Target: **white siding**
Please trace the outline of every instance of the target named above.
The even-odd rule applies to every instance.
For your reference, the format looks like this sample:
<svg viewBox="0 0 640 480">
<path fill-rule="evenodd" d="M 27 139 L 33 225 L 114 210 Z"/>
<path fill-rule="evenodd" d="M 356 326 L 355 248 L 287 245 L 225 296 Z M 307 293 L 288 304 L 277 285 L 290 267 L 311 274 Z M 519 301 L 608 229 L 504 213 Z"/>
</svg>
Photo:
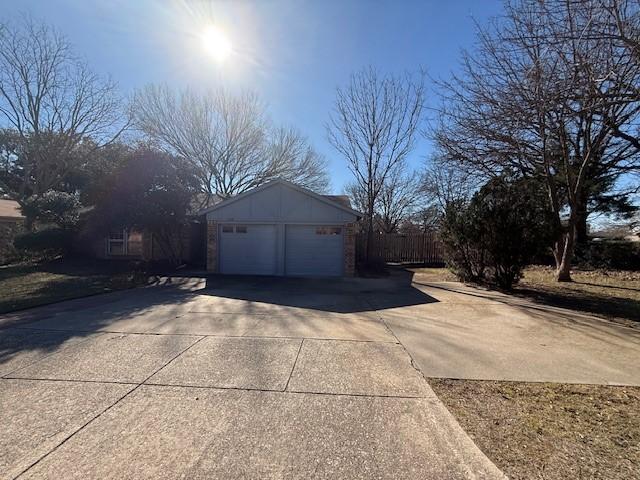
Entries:
<svg viewBox="0 0 640 480">
<path fill-rule="evenodd" d="M 301 191 L 280 183 L 275 184 L 232 202 L 227 205 L 223 205 L 207 214 L 208 219 L 220 222 L 246 222 L 269 223 L 303 223 L 340 224 L 353 222 L 357 219 L 355 214 L 327 203 Z"/>
</svg>

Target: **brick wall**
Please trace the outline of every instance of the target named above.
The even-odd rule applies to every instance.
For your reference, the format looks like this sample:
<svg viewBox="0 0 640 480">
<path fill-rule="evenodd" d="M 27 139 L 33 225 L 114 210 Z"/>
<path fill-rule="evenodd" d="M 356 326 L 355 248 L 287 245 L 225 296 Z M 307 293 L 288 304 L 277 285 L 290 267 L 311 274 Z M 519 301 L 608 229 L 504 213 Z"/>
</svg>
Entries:
<svg viewBox="0 0 640 480">
<path fill-rule="evenodd" d="M 346 224 L 344 230 L 344 275 L 347 277 L 353 277 L 355 273 L 356 239 L 355 228 L 355 224 L 351 223 L 352 224 Z"/>
<path fill-rule="evenodd" d="M 214 272 L 218 272 L 218 226 L 215 221 L 207 220 L 207 250 L 206 255 L 207 271 Z"/>
</svg>

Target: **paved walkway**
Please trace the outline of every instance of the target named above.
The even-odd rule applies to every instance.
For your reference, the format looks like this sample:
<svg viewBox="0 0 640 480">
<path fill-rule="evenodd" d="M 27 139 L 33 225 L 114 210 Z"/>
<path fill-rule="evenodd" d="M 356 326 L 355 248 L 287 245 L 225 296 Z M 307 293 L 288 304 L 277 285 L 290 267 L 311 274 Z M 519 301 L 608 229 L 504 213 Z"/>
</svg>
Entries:
<svg viewBox="0 0 640 480">
<path fill-rule="evenodd" d="M 505 478 L 467 436 L 433 392 L 392 330 L 382 320 L 384 311 L 409 308 L 431 301 L 429 295 L 416 289 L 383 299 L 389 286 L 379 282 L 310 282 L 211 278 L 206 289 L 149 288 L 74 301 L 0 318 L 0 478 L 287 478 L 490 479 Z M 375 298 L 379 311 L 371 307 Z"/>
</svg>

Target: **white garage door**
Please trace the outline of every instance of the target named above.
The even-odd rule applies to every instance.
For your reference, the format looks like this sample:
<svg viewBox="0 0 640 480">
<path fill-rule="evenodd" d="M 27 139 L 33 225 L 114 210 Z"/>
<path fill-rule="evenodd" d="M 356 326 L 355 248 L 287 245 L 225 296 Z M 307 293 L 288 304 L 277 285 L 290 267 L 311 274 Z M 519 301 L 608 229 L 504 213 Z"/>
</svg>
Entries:
<svg viewBox="0 0 640 480">
<path fill-rule="evenodd" d="M 220 272 L 227 274 L 243 274 L 272 275 L 276 274 L 276 225 L 256 225 L 222 224 L 220 228 L 220 249 L 219 253 L 220 265 Z"/>
<path fill-rule="evenodd" d="M 286 225 L 285 268 L 286 275 L 297 276 L 341 276 L 343 272 L 343 226 L 328 226 Z"/>
</svg>

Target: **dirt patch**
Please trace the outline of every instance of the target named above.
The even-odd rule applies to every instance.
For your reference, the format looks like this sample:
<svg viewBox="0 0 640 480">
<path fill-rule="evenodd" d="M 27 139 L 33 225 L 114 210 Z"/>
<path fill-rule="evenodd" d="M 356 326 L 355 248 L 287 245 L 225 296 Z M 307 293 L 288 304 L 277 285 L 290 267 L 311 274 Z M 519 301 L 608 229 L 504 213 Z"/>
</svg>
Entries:
<svg viewBox="0 0 640 480">
<path fill-rule="evenodd" d="M 485 454 L 511 479 L 546 479 L 551 480 L 594 479 L 621 480 L 640 479 L 640 387 L 624 387 L 581 385 L 430 379 L 430 385 Z"/>
</svg>

